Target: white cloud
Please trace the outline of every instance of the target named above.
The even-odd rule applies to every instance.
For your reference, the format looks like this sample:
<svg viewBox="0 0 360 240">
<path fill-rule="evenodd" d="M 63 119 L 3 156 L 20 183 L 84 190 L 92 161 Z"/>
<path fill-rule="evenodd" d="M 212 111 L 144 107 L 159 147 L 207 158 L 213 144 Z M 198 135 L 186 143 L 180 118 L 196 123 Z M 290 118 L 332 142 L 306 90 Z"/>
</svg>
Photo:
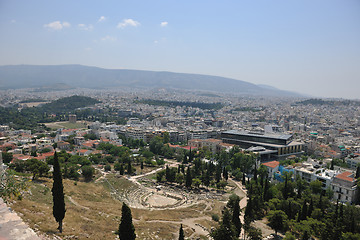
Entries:
<svg viewBox="0 0 360 240">
<path fill-rule="evenodd" d="M 63 27 L 70 27 L 70 23 L 66 22 L 63 22 L 62 26 L 63 24 Z"/>
<path fill-rule="evenodd" d="M 78 24 L 78 27 L 83 30 L 90 31 L 94 30 L 93 29 L 93 25 L 89 24 L 90 25 L 82 24 Z"/>
<path fill-rule="evenodd" d="M 106 20 L 107 18 L 105 16 L 101 16 L 98 20 L 98 22 L 102 22 Z"/>
<path fill-rule="evenodd" d="M 92 48 L 88 47 L 88 48 L 83 49 L 86 51 L 92 51 Z"/>
<path fill-rule="evenodd" d="M 11 23 L 16 23 L 16 20 L 12 19 L 14 20 L 11 20 Z"/>
<path fill-rule="evenodd" d="M 128 26 L 136 27 L 142 24 L 140 24 L 140 23 L 132 19 L 124 19 L 122 22 L 118 23 L 117 28 L 124 28 Z"/>
<path fill-rule="evenodd" d="M 116 41 L 117 39 L 118 38 L 114 37 L 108 35 L 106 36 L 102 38 L 101 37 L 101 41 Z"/>
<path fill-rule="evenodd" d="M 160 26 L 162 27 L 166 27 L 168 24 L 168 22 L 164 21 L 165 22 L 161 22 Z"/>
<path fill-rule="evenodd" d="M 42 25 L 44 26 L 44 27 L 50 30 L 63 30 L 61 29 L 69 27 L 71 26 L 70 23 L 66 22 L 55 21 L 47 24 Z"/>
</svg>

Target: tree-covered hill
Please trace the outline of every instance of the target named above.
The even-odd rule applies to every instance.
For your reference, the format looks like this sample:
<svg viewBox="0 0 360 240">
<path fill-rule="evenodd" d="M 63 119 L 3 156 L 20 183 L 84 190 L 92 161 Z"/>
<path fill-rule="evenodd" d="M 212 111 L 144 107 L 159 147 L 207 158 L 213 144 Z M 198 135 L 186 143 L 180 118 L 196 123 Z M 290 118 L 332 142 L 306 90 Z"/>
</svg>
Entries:
<svg viewBox="0 0 360 240">
<path fill-rule="evenodd" d="M 74 111 L 75 109 L 93 105 L 100 102 L 99 101 L 93 98 L 84 96 L 70 96 L 72 97 L 67 97 L 59 99 L 47 104 L 45 104 L 38 109 L 42 112 L 43 112 L 55 114 L 60 113 L 66 113 Z"/>
<path fill-rule="evenodd" d="M 59 99 L 47 104 L 37 107 L 25 108 L 18 110 L 17 106 L 10 107 L 6 108 L 0 107 L 0 125 L 8 125 L 16 129 L 36 129 L 39 123 L 51 122 L 53 121 L 66 120 L 64 119 L 59 119 L 59 117 L 75 112 L 76 109 L 93 105 L 100 102 L 99 101 L 90 97 L 80 96 L 72 96 Z"/>
<path fill-rule="evenodd" d="M 334 100 L 318 99 L 314 98 L 316 99 L 309 99 L 297 102 L 297 104 L 302 105 L 318 105 L 322 106 L 322 105 L 341 106 L 348 106 L 352 105 L 356 106 L 360 106 L 360 102 L 355 100 Z"/>
</svg>

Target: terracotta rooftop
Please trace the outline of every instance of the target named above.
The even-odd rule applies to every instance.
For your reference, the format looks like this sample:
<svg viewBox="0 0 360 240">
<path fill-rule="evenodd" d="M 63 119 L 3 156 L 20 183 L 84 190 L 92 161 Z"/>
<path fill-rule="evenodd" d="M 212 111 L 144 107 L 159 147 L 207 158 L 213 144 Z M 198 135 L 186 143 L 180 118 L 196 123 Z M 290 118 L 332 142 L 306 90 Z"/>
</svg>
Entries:
<svg viewBox="0 0 360 240">
<path fill-rule="evenodd" d="M 335 176 L 335 178 L 336 178 L 347 181 L 351 182 L 355 181 L 355 178 L 354 178 L 350 176 L 354 174 L 351 172 L 346 171 L 342 173 Z"/>
<path fill-rule="evenodd" d="M 269 161 L 271 162 L 262 163 L 262 165 L 272 168 L 274 168 L 278 166 L 279 164 L 279 162 L 277 161 Z"/>
<path fill-rule="evenodd" d="M 54 152 L 47 152 L 49 153 L 44 153 L 40 154 L 36 157 L 35 158 L 39 160 L 44 160 L 49 157 L 54 155 Z"/>
</svg>

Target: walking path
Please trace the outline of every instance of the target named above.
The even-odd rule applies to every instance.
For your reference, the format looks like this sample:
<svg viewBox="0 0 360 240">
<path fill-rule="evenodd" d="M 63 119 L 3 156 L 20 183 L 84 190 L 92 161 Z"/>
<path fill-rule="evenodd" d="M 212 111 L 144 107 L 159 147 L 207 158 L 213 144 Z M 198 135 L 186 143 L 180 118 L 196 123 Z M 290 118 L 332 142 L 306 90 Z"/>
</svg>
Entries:
<svg viewBox="0 0 360 240">
<path fill-rule="evenodd" d="M 240 201 L 240 209 L 244 209 L 246 207 L 247 203 L 247 191 L 243 185 L 239 182 L 230 178 L 229 180 L 233 182 L 244 194 L 245 195 Z M 245 211 L 241 212 L 240 218 L 243 224 L 244 222 L 244 212 Z"/>
<path fill-rule="evenodd" d="M 5 204 L 2 198 L 0 198 L 0 240 L 40 240 L 40 239 L 35 232 L 24 223 L 22 219 Z"/>
</svg>

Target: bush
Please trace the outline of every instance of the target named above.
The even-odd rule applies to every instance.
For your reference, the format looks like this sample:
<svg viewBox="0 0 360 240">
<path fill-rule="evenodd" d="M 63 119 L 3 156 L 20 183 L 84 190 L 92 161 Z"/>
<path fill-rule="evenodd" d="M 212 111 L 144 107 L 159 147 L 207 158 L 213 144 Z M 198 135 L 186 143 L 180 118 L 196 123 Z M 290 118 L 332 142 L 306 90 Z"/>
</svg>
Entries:
<svg viewBox="0 0 360 240">
<path fill-rule="evenodd" d="M 212 220 L 216 222 L 219 222 L 219 216 L 216 214 L 212 214 Z"/>
<path fill-rule="evenodd" d="M 85 181 L 91 181 L 94 174 L 95 170 L 94 168 L 88 165 L 86 165 L 81 168 L 82 172 L 83 177 L 84 175 Z"/>
<path fill-rule="evenodd" d="M 111 171 L 111 167 L 108 163 L 106 166 L 105 164 L 104 170 L 108 172 L 109 171 Z"/>
</svg>

